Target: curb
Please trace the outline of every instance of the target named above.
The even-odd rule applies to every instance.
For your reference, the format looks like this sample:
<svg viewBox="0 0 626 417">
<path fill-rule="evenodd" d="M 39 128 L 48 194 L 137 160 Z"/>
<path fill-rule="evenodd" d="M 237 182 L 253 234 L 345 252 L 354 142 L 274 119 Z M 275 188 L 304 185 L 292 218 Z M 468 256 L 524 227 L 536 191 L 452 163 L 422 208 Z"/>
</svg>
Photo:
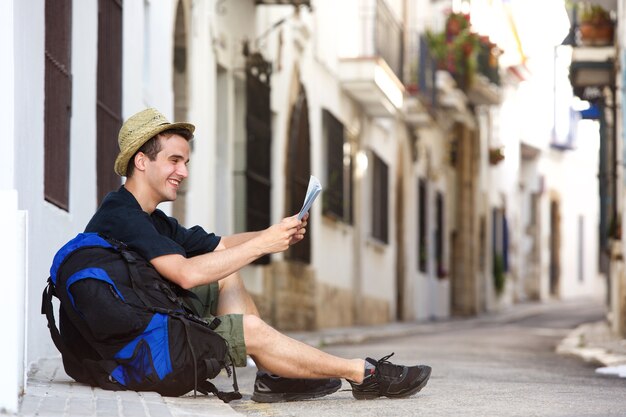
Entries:
<svg viewBox="0 0 626 417">
<path fill-rule="evenodd" d="M 626 364 L 626 341 L 618 339 L 611 335 L 607 321 L 600 321 L 593 323 L 587 323 L 579 326 L 571 332 L 560 343 L 556 349 L 557 353 L 567 355 L 578 357 L 587 362 L 606 367 L 613 367 Z"/>
</svg>

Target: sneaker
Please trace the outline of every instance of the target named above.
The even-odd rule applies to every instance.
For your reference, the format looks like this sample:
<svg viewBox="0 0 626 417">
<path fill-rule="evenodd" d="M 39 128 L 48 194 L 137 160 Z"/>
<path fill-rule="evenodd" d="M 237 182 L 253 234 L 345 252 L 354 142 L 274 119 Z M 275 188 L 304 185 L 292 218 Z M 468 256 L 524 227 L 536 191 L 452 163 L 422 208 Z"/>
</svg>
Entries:
<svg viewBox="0 0 626 417">
<path fill-rule="evenodd" d="M 418 392 L 426 385 L 431 373 L 431 367 L 422 365 L 408 367 L 400 365 L 395 365 L 387 360 L 395 353 L 392 353 L 377 361 L 371 358 L 365 360 L 374 366 L 370 373 L 366 375 L 362 383 L 358 384 L 348 381 L 352 387 L 352 392 L 354 397 L 359 400 L 377 398 L 383 396 L 391 398 L 404 398 L 412 395 Z"/>
<path fill-rule="evenodd" d="M 325 396 L 335 392 L 340 388 L 342 384 L 340 379 L 333 378 L 327 379 L 305 379 L 285 378 L 263 372 L 257 372 L 253 394 L 251 399 L 257 402 L 268 403 L 305 400 Z"/>
</svg>

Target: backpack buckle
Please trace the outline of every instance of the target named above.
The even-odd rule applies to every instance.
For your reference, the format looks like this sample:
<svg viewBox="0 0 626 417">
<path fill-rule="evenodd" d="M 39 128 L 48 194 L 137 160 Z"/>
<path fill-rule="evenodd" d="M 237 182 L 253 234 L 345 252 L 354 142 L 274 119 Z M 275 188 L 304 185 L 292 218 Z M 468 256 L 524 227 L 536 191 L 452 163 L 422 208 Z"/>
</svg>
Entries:
<svg viewBox="0 0 626 417">
<path fill-rule="evenodd" d="M 121 253 L 126 262 L 130 263 L 134 263 L 136 262 L 136 258 L 129 252 L 125 250 L 122 250 Z"/>
</svg>

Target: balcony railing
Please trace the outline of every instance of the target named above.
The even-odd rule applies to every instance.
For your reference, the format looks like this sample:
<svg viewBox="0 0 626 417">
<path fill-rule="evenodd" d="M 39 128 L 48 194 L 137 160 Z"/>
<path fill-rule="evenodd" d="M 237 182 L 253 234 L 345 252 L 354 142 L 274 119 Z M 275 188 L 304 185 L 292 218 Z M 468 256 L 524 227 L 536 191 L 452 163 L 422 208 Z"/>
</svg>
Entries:
<svg viewBox="0 0 626 417">
<path fill-rule="evenodd" d="M 377 56 L 382 58 L 394 73 L 398 79 L 402 80 L 403 70 L 404 32 L 402 23 L 395 17 L 385 0 L 371 0 L 362 10 L 362 22 L 364 33 L 366 34 L 364 47 L 362 51 L 362 56 Z"/>
<path fill-rule="evenodd" d="M 436 73 L 438 65 L 436 58 L 432 54 L 425 36 L 421 35 L 419 38 L 419 60 L 417 66 L 418 94 L 427 106 L 431 107 L 435 107 L 437 104 L 436 77 Z"/>
<path fill-rule="evenodd" d="M 395 115 L 403 106 L 405 87 L 403 80 L 403 42 L 404 32 L 402 23 L 395 16 L 384 0 L 359 0 L 359 15 L 355 16 L 360 27 L 358 35 L 359 47 L 354 56 L 339 59 L 338 75 L 343 89 L 355 100 L 360 103 L 368 114 L 377 117 L 389 117 Z"/>
</svg>

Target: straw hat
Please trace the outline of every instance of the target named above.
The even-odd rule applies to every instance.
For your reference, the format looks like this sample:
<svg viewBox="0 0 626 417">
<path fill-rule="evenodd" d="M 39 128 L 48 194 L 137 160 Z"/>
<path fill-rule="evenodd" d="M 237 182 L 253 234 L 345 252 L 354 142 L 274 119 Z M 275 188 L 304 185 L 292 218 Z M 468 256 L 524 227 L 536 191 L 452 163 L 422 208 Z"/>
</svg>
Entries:
<svg viewBox="0 0 626 417">
<path fill-rule="evenodd" d="M 119 176 L 125 176 L 128 164 L 130 159 L 149 139 L 162 132 L 169 129 L 185 129 L 194 134 L 195 126 L 189 123 L 171 123 L 157 110 L 153 108 L 148 108 L 130 117 L 122 126 L 119 133 L 118 140 L 120 151 L 115 161 L 114 170 Z"/>
</svg>

